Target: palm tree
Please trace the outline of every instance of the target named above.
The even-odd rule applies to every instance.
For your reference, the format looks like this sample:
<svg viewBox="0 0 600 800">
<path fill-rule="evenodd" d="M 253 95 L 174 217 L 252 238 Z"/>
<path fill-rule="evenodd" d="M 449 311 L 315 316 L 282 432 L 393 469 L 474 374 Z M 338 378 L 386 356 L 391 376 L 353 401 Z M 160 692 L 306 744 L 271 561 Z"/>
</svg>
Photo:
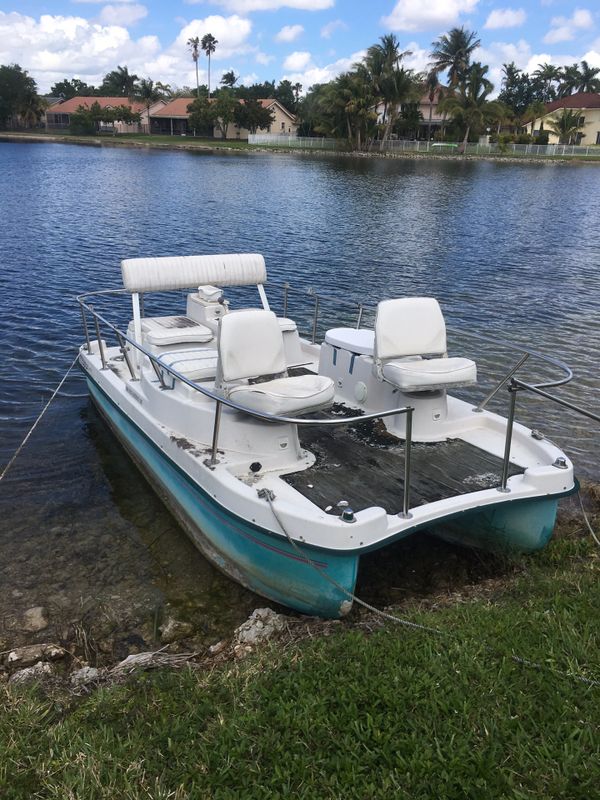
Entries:
<svg viewBox="0 0 600 800">
<path fill-rule="evenodd" d="M 406 70 L 400 66 L 402 59 L 411 52 L 401 52 L 399 42 L 394 33 L 380 37 L 380 42 L 369 47 L 364 62 L 367 74 L 366 80 L 371 83 L 374 91 L 384 105 L 382 119 L 384 130 L 380 146 L 382 150 L 396 119 L 400 113 L 402 102 L 407 100 L 414 87 L 412 72 Z"/>
<path fill-rule="evenodd" d="M 212 34 L 208 33 L 202 37 L 201 43 L 201 47 L 204 52 L 208 58 L 208 96 L 210 100 L 210 70 L 211 54 L 215 52 L 218 41 Z"/>
<path fill-rule="evenodd" d="M 100 91 L 107 96 L 116 95 L 129 97 L 135 92 L 138 79 L 137 75 L 129 73 L 127 66 L 121 66 L 119 65 L 116 70 L 109 72 L 104 78 Z"/>
<path fill-rule="evenodd" d="M 566 108 L 563 108 L 560 114 L 546 122 L 547 127 L 556 135 L 559 137 L 559 144 L 576 144 L 580 132 L 582 128 L 580 111 Z"/>
<path fill-rule="evenodd" d="M 222 75 L 220 83 L 226 87 L 233 88 L 240 77 L 235 75 L 234 70 L 229 70 L 231 71 L 226 72 Z"/>
<path fill-rule="evenodd" d="M 197 97 L 200 97 L 199 89 L 198 66 L 200 40 L 198 36 L 189 38 L 187 42 L 187 46 L 191 49 L 192 58 L 195 63 L 196 77 L 197 93 Z"/>
<path fill-rule="evenodd" d="M 581 63 L 580 76 L 580 80 L 576 90 L 578 92 L 600 93 L 600 79 L 597 77 L 600 73 L 600 68 L 595 68 L 591 67 L 586 60 L 582 60 Z"/>
<path fill-rule="evenodd" d="M 471 56 L 474 51 L 480 44 L 480 40 L 476 38 L 476 33 L 460 28 L 452 28 L 448 33 L 441 36 L 432 43 L 432 50 L 430 54 L 432 61 L 432 68 L 437 74 L 447 71 L 450 86 L 453 90 L 465 76 L 469 68 Z"/>
<path fill-rule="evenodd" d="M 561 77 L 561 69 L 553 64 L 548 63 L 538 64 L 538 69 L 531 74 L 544 85 L 544 101 L 549 102 L 556 98 L 556 89 L 553 84 L 559 82 Z"/>
<path fill-rule="evenodd" d="M 576 91 L 581 82 L 581 75 L 578 62 L 562 68 L 561 73 L 561 79 L 558 91 L 558 97 L 561 98 L 569 96 Z"/>
<path fill-rule="evenodd" d="M 148 124 L 148 134 L 151 135 L 150 108 L 153 104 L 163 96 L 158 83 L 156 84 L 150 79 L 142 79 L 132 98 L 143 102 L 146 108 Z"/>
<path fill-rule="evenodd" d="M 534 100 L 528 107 L 525 112 L 526 116 L 531 118 L 531 135 L 533 138 L 534 132 L 535 120 L 544 116 L 546 112 L 546 106 L 544 102 L 540 100 Z"/>
<path fill-rule="evenodd" d="M 299 102 L 300 94 L 303 88 L 303 85 L 298 82 L 294 84 L 292 88 L 294 92 L 296 107 L 298 106 Z"/>
<path fill-rule="evenodd" d="M 482 127 L 487 119 L 491 116 L 495 104 L 486 99 L 493 89 L 493 85 L 486 77 L 489 68 L 475 61 L 469 69 L 457 91 L 445 97 L 440 104 L 440 110 L 448 112 L 452 118 L 465 128 L 464 137 L 459 152 L 464 153 L 468 142 L 469 135 L 472 129 Z"/>
<path fill-rule="evenodd" d="M 427 136 L 429 142 L 431 138 L 432 117 L 433 105 L 437 95 L 440 94 L 440 100 L 441 98 L 441 85 L 438 77 L 438 73 L 434 70 L 430 70 L 427 74 L 425 79 L 424 88 L 427 94 L 429 102 L 429 112 Z"/>
</svg>

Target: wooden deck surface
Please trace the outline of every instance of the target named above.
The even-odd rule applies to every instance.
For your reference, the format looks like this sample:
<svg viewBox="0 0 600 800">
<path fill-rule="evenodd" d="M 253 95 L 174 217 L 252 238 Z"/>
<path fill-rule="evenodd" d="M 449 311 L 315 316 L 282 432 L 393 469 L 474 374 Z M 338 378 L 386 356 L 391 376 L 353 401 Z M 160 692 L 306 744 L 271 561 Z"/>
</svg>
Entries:
<svg viewBox="0 0 600 800">
<path fill-rule="evenodd" d="M 396 513 L 402 510 L 404 479 L 404 445 L 388 433 L 381 422 L 367 422 L 349 426 L 331 427 L 317 426 L 300 428 L 300 438 L 302 446 L 316 455 L 316 462 L 310 469 L 283 476 L 287 483 L 324 510 L 334 507 L 341 500 L 346 500 L 355 512 L 374 506 L 384 507 L 388 513 Z M 444 443 L 415 443 L 412 447 L 411 489 L 410 507 L 499 485 L 503 460 L 460 440 L 452 440 Z M 522 473 L 522 468 L 511 465 L 510 475 Z"/>
</svg>

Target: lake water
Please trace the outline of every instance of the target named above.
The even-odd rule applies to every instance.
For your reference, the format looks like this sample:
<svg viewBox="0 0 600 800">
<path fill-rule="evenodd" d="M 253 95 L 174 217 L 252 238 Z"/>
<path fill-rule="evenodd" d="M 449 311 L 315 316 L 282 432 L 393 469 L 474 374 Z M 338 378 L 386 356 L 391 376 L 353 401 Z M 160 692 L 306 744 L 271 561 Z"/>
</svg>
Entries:
<svg viewBox="0 0 600 800">
<path fill-rule="evenodd" d="M 598 412 L 600 336 L 600 170 L 597 166 L 345 158 L 258 153 L 189 153 L 1 143 L 0 148 L 0 341 L 0 465 L 7 462 L 69 365 L 82 338 L 76 293 L 119 286 L 121 258 L 138 256 L 247 251 L 264 253 L 270 277 L 351 301 L 374 303 L 385 297 L 422 294 L 438 296 L 450 326 L 524 343 L 565 360 L 575 371 L 575 381 L 556 392 Z M 260 601 L 216 572 L 197 554 L 107 431 L 87 399 L 82 377 L 74 371 L 0 488 L 2 515 L 0 542 L 0 644 L 19 640 L 21 611 L 38 603 L 49 607 L 53 636 L 85 638 L 93 621 L 96 646 L 117 656 L 146 645 L 165 613 L 187 617 L 209 642 L 228 632 Z M 575 461 L 579 476 L 598 479 L 598 434 L 592 424 L 546 403 L 519 398 L 520 417 L 558 441 Z M 485 350 L 479 357 L 486 386 L 511 361 Z M 310 304 L 301 300 L 292 309 L 308 325 Z M 323 327 L 336 322 L 333 315 L 322 320 Z M 499 397 L 496 408 L 506 407 L 506 396 Z"/>
</svg>

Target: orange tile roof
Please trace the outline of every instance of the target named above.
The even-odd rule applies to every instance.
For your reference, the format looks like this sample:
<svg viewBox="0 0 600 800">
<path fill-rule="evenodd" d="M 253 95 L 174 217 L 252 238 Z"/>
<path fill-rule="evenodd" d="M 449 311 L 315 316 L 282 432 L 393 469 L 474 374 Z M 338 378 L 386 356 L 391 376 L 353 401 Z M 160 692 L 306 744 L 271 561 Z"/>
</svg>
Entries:
<svg viewBox="0 0 600 800">
<path fill-rule="evenodd" d="M 187 107 L 196 99 L 192 97 L 180 97 L 170 101 L 162 108 L 151 115 L 153 117 L 177 117 L 186 118 L 190 115 Z"/>
<path fill-rule="evenodd" d="M 128 106 L 135 112 L 140 112 L 145 110 L 145 105 L 137 101 L 132 101 L 125 96 L 117 97 L 102 97 L 76 96 L 61 103 L 52 106 L 51 113 L 62 114 L 60 113 L 68 114 L 76 112 L 79 107 L 83 106 L 87 108 L 91 107 L 94 103 L 98 103 L 102 109 L 120 106 Z"/>
</svg>

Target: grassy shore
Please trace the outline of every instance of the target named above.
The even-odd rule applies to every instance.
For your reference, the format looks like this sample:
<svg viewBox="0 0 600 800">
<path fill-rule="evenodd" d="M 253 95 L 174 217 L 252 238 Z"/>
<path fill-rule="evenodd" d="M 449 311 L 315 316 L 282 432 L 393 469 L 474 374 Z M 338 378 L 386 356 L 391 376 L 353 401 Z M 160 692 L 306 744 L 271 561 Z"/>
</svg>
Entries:
<svg viewBox="0 0 600 800">
<path fill-rule="evenodd" d="M 266 145 L 251 145 L 245 140 L 222 140 L 211 138 L 197 138 L 189 136 L 151 135 L 144 134 L 94 135 L 79 136 L 68 133 L 42 131 L 34 133 L 7 132 L 0 132 L 0 140 L 11 141 L 52 142 L 91 146 L 146 148 L 193 151 L 258 152 L 299 153 L 315 155 L 398 159 L 485 160 L 508 162 L 565 163 L 593 163 L 600 164 L 600 155 L 562 155 L 544 156 L 528 153 L 459 154 L 457 150 L 438 152 L 415 152 L 409 151 L 387 152 L 355 152 L 341 148 L 335 151 L 312 148 L 305 149 L 293 147 Z"/>
<path fill-rule="evenodd" d="M 399 611 L 405 619 L 443 631 L 439 635 L 395 625 L 380 627 L 374 618 L 360 615 L 351 622 L 332 624 L 300 640 L 293 637 L 275 642 L 241 660 L 223 658 L 219 663 L 136 675 L 78 698 L 56 684 L 26 689 L 11 685 L 0 689 L 0 796 L 5 800 L 32 798 L 195 800 L 199 798 L 301 798 L 357 800 L 411 798 L 593 800 L 600 797 L 600 688 L 582 679 L 600 680 L 598 623 L 600 550 L 574 515 L 562 523 L 558 537 L 544 553 L 520 560 L 507 580 L 482 586 L 475 592 L 437 602 L 407 602 Z M 600 523 L 597 506 L 593 524 Z"/>
</svg>

